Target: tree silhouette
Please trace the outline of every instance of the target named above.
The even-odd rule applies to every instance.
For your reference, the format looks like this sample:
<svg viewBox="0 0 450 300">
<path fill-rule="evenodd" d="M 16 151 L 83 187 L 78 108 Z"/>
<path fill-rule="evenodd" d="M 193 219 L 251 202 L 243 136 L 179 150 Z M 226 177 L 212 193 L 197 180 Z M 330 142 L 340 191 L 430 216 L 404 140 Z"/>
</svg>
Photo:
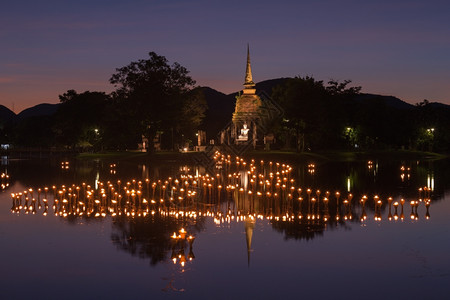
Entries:
<svg viewBox="0 0 450 300">
<path fill-rule="evenodd" d="M 308 76 L 303 78 L 297 77 L 287 80 L 284 84 L 277 87 L 273 90 L 272 97 L 277 102 L 283 107 L 285 112 L 284 127 L 286 136 L 295 136 L 295 148 L 299 151 L 303 151 L 308 149 L 315 150 L 326 148 L 341 148 L 344 142 L 343 131 L 348 125 L 350 119 L 353 112 L 353 97 L 360 91 L 361 87 L 348 87 L 349 80 L 340 83 L 336 81 L 330 81 L 326 87 L 322 81 L 318 81 Z"/>
<path fill-rule="evenodd" d="M 153 151 L 153 142 L 157 132 L 168 133 L 172 135 L 171 140 L 175 140 L 173 135 L 182 135 L 185 123 L 195 127 L 199 125 L 205 110 L 206 102 L 197 94 L 192 92 L 195 82 L 188 74 L 188 70 L 176 62 L 170 65 L 164 56 L 160 56 L 153 52 L 149 52 L 149 58 L 145 60 L 141 59 L 124 67 L 116 69 L 116 73 L 111 76 L 110 81 L 116 88 L 113 95 L 119 105 L 133 117 L 139 133 L 147 137 L 149 142 L 149 150 Z"/>
<path fill-rule="evenodd" d="M 55 121 L 54 130 L 56 139 L 59 144 L 73 148 L 82 148 L 86 149 L 100 146 L 103 128 L 102 123 L 104 116 L 104 112 L 105 108 L 108 103 L 109 96 L 102 92 L 91 92 L 87 91 L 79 94 L 74 90 L 70 90 L 59 96 L 61 104 L 55 116 Z"/>
</svg>

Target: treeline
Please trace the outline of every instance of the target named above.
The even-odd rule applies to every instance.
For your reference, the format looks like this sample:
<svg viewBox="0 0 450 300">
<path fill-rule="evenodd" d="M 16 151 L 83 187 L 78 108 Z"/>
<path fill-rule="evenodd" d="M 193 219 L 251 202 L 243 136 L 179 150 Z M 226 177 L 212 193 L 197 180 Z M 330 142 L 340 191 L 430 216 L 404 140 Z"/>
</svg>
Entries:
<svg viewBox="0 0 450 300">
<path fill-rule="evenodd" d="M 145 148 L 154 149 L 153 145 L 156 141 L 161 149 L 174 149 L 193 139 L 204 115 L 206 104 L 201 92 L 195 88 L 195 82 L 189 75 L 187 69 L 176 63 L 170 65 L 165 57 L 150 51 L 148 59 L 138 61 L 117 69 L 109 81 L 117 88 L 111 93 L 86 91 L 81 93 L 71 90 L 59 96 L 60 102 L 56 114 L 30 117 L 14 122 L 3 122 L 1 129 L 1 142 L 11 144 L 17 147 L 55 147 L 81 151 L 92 151 L 137 149 L 139 143 L 146 142 Z"/>
<path fill-rule="evenodd" d="M 209 137 L 214 137 L 223 126 L 221 122 L 230 122 L 234 104 L 232 95 L 225 95 L 210 89 L 196 87 L 187 69 L 177 63 L 170 64 L 165 57 L 150 51 L 149 58 L 136 61 L 116 70 L 109 80 L 116 88 L 112 93 L 70 90 L 59 96 L 60 102 L 55 113 L 24 118 L 13 121 L 4 121 L 0 110 L 0 143 L 20 147 L 68 149 L 78 151 L 126 150 L 137 149 L 139 144 L 151 151 L 155 149 L 177 150 L 188 145 L 197 145 L 196 133 L 199 128 L 207 131 Z M 450 153 L 450 106 L 426 101 L 414 105 L 395 105 L 382 96 L 360 94 L 361 87 L 350 87 L 351 81 L 340 82 L 332 81 L 325 83 L 310 77 L 291 78 L 266 81 L 264 89 L 271 94 L 271 99 L 278 104 L 283 112 L 265 128 L 266 133 L 274 133 L 276 143 L 271 145 L 271 149 L 289 149 L 299 151 L 354 150 L 383 150 L 406 149 Z"/>
<path fill-rule="evenodd" d="M 294 148 L 299 151 L 348 150 L 395 150 L 404 149 L 440 152 L 450 152 L 450 107 L 442 104 L 432 103 L 426 100 L 413 106 L 403 102 L 404 105 L 396 105 L 386 97 L 373 95 L 369 97 L 360 94 L 361 87 L 349 87 L 350 81 L 339 82 L 335 81 L 330 81 L 326 84 L 311 77 L 297 77 L 289 79 L 283 84 L 273 89 L 272 99 L 280 105 L 284 110 L 282 118 L 274 124 L 272 130 L 278 138 L 276 147 L 283 148 Z"/>
</svg>

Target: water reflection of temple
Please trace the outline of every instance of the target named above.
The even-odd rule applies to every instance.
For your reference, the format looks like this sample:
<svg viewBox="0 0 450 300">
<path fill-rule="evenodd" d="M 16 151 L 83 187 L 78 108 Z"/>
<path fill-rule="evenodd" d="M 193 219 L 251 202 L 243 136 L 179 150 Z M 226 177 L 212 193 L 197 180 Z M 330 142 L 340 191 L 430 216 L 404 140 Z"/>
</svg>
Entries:
<svg viewBox="0 0 450 300">
<path fill-rule="evenodd" d="M 85 183 L 55 186 L 27 190 L 11 194 L 12 204 L 11 211 L 15 213 L 53 215 L 66 218 L 95 218 L 112 217 L 115 232 L 112 238 L 115 244 L 120 248 L 136 255 L 148 255 L 154 264 L 162 260 L 168 251 L 172 251 L 173 242 L 170 238 L 171 234 L 183 227 L 194 233 L 200 232 L 206 219 L 212 219 L 216 225 L 224 225 L 233 222 L 242 222 L 245 229 L 248 257 L 250 253 L 254 226 L 257 222 L 266 221 L 288 238 L 301 239 L 311 239 L 318 235 L 322 235 L 326 229 L 351 223 L 366 222 L 371 219 L 376 222 L 386 221 L 416 221 L 423 216 L 430 219 L 431 187 L 425 186 L 416 189 L 416 196 L 407 200 L 400 197 L 382 197 L 378 195 L 354 195 L 346 189 L 342 191 L 329 191 L 325 189 L 301 186 L 292 174 L 292 167 L 283 163 L 249 160 L 217 153 L 214 157 L 215 165 L 215 174 L 202 174 L 186 167 L 179 176 L 152 180 L 148 178 L 123 182 L 120 180 L 103 182 L 99 179 L 94 186 Z M 310 165 L 308 171 L 315 172 L 315 166 Z"/>
</svg>

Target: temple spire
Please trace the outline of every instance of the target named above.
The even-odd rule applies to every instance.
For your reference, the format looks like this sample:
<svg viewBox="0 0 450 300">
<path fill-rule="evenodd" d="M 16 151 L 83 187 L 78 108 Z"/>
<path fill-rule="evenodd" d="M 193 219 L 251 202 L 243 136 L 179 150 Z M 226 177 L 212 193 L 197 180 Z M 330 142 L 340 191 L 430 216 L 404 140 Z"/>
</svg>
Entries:
<svg viewBox="0 0 450 300">
<path fill-rule="evenodd" d="M 250 60 L 249 45 L 248 43 L 247 48 L 247 59 L 246 70 L 245 81 L 244 85 L 247 86 L 253 86 L 254 84 L 253 79 L 252 81 L 252 76 Z"/>
</svg>

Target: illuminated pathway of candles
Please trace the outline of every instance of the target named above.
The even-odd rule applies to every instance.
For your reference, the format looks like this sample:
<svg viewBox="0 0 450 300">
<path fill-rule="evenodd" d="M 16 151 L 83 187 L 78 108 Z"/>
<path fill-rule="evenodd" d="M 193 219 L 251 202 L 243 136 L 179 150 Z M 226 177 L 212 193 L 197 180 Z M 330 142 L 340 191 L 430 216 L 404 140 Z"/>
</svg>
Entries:
<svg viewBox="0 0 450 300">
<path fill-rule="evenodd" d="M 390 221 L 405 220 L 405 199 L 394 200 L 390 197 L 382 199 L 377 195 L 362 195 L 358 197 L 349 192 L 329 191 L 298 186 L 292 176 L 292 167 L 286 164 L 253 160 L 247 161 L 239 157 L 232 159 L 230 155 L 223 155 L 217 152 L 214 157 L 216 174 L 207 174 L 201 175 L 183 174 L 177 178 L 134 180 L 126 182 L 118 181 L 96 182 L 95 187 L 85 183 L 46 187 L 35 190 L 30 188 L 21 192 L 12 193 L 12 213 L 35 214 L 40 211 L 44 215 L 52 214 L 60 217 L 77 216 L 100 217 L 112 216 L 145 217 L 157 214 L 161 216 L 189 219 L 195 219 L 199 217 L 211 217 L 217 225 L 234 221 L 241 222 L 247 219 L 263 219 L 279 222 L 304 222 L 325 225 L 332 222 L 360 221 L 365 222 L 368 218 L 366 210 L 373 207 L 375 221 L 382 221 L 384 209 L 388 211 L 386 219 Z M 419 206 L 425 206 L 425 218 L 430 219 L 429 209 L 431 202 L 431 188 L 421 187 L 418 191 L 418 197 L 409 201 L 411 209 L 410 220 L 419 220 Z M 315 173 L 315 164 L 309 164 L 308 173 Z M 61 168 L 69 168 L 69 163 L 64 161 Z M 115 172 L 116 165 L 111 165 L 111 169 Z"/>
</svg>

